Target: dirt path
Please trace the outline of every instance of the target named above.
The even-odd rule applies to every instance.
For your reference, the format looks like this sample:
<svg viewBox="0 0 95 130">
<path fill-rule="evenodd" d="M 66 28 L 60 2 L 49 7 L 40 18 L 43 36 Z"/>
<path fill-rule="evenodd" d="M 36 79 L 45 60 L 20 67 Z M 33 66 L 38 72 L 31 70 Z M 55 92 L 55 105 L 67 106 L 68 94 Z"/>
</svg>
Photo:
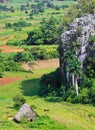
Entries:
<svg viewBox="0 0 95 130">
<path fill-rule="evenodd" d="M 23 63 L 22 66 L 25 70 L 36 70 L 40 69 L 53 68 L 58 68 L 59 66 L 59 59 L 51 59 L 47 60 L 42 60 L 34 61 L 33 65 L 32 63 L 28 64 L 30 63 Z"/>
<path fill-rule="evenodd" d="M 9 40 L 10 40 L 14 38 L 14 36 L 8 36 L 10 37 L 6 37 L 2 42 L 5 46 L 6 44 Z"/>
<path fill-rule="evenodd" d="M 23 50 L 25 49 L 13 47 L 5 45 L 4 46 L 0 46 L 0 50 L 4 53 L 19 52 L 25 51 Z"/>
<path fill-rule="evenodd" d="M 55 68 L 59 67 L 59 59 L 50 59 L 48 60 L 43 60 L 35 61 L 34 64 L 23 63 L 22 66 L 25 70 L 35 70 L 42 69 L 51 68 Z M 24 77 L 10 77 L 6 78 L 0 78 L 0 87 L 5 85 L 8 84 L 15 82 L 23 78 Z"/>
<path fill-rule="evenodd" d="M 11 77 L 9 78 L 0 78 L 0 86 L 2 86 L 10 83 L 15 82 L 23 78 L 21 77 Z"/>
</svg>

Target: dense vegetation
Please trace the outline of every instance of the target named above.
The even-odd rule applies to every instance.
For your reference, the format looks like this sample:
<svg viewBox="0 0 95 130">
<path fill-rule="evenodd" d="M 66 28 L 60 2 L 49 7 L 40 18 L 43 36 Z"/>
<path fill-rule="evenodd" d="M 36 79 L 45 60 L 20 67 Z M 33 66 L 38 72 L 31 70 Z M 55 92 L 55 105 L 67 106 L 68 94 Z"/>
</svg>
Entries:
<svg viewBox="0 0 95 130">
<path fill-rule="evenodd" d="M 89 40 L 89 49 L 90 53 L 86 60 L 85 61 L 83 69 L 82 71 L 81 64 L 78 60 L 76 54 L 76 50 L 78 47 L 79 46 L 76 40 L 76 39 L 80 34 L 81 32 L 81 28 L 79 28 L 76 34 L 76 38 L 73 39 L 68 43 L 71 50 L 67 50 L 63 55 L 60 48 L 60 55 L 64 57 L 61 58 L 63 59 L 62 62 L 69 67 L 67 71 L 65 67 L 64 69 L 65 73 L 69 71 L 72 77 L 72 83 L 68 84 L 65 74 L 64 75 L 63 77 L 59 75 L 60 72 L 57 71 L 53 73 L 47 74 L 49 75 L 44 75 L 41 80 L 41 88 L 42 86 L 41 92 L 46 95 L 53 95 L 58 96 L 62 98 L 62 100 L 67 101 L 74 103 L 83 103 L 85 104 L 90 103 L 95 105 L 95 98 L 94 100 L 95 95 L 94 91 L 95 87 L 94 85 L 95 71 L 95 67 L 94 69 L 95 63 L 95 59 L 94 61 L 95 53 L 95 36 L 91 37 Z M 65 30 L 74 18 L 82 16 L 85 13 L 94 13 L 95 5 L 95 1 L 91 1 L 85 0 L 87 1 L 79 1 L 78 4 L 71 8 L 67 14 L 69 14 L 64 17 L 63 26 Z M 79 84 L 79 89 L 78 86 L 78 82 Z M 79 81 L 78 79 L 79 76 Z M 60 77 L 62 78 L 59 78 Z"/>
<path fill-rule="evenodd" d="M 56 26 L 58 25 L 56 25 L 57 23 L 57 19 L 53 17 L 49 17 L 51 18 L 48 20 L 44 20 L 44 19 L 40 22 L 41 24 L 39 28 L 32 30 L 34 31 L 29 32 L 28 37 L 26 40 L 26 44 L 29 45 L 39 45 L 48 44 L 46 45 L 58 44 L 58 38 L 59 38 L 58 34 L 58 30 Z"/>
<path fill-rule="evenodd" d="M 76 95 L 75 84 L 69 88 L 67 88 L 66 79 L 60 73 L 60 69 L 44 69 L 44 65 L 42 70 L 36 70 L 31 73 L 25 71 L 21 66 L 22 62 L 32 63 L 36 60 L 43 60 L 53 58 L 58 58 L 60 53 L 62 53 L 59 46 L 60 42 L 60 35 L 63 30 L 67 29 L 69 24 L 77 17 L 80 17 L 86 13 L 94 13 L 95 4 L 95 0 L 79 0 L 78 4 L 76 0 L 28 0 L 7 0 L 7 3 L 5 0 L 1 0 L 0 9 L 0 45 L 16 46 L 19 48 L 25 49 L 21 52 L 5 54 L 0 50 L 0 68 L 0 79 L 3 77 L 17 77 L 21 76 L 23 79 L 15 83 L 5 85 L 4 87 L 0 87 L 0 104 L 0 129 L 9 130 L 24 130 L 28 129 L 39 130 L 84 130 L 82 129 L 89 130 L 89 129 L 94 130 L 95 128 L 94 121 L 95 123 L 95 79 L 95 35 L 89 39 L 89 43 L 90 52 L 89 56 L 84 64 L 85 67 L 83 71 L 80 67 L 80 63 L 77 59 L 75 55 L 75 51 L 78 44 L 74 38 L 70 43 L 71 48 L 73 48 L 72 51 L 67 51 L 63 58 L 63 62 L 69 64 L 69 68 L 70 72 L 75 74 L 76 78 L 78 76 L 80 77 L 79 90 L 79 94 Z M 25 102 L 29 104 L 38 114 L 38 118 L 33 122 L 27 122 L 23 117 L 19 125 L 12 121 L 13 116 L 17 113 L 19 107 Z M 78 28 L 78 31 L 76 35 L 80 35 L 81 28 Z M 88 104 L 92 104 L 94 106 L 88 105 L 84 105 L 86 106 L 74 103 Z M 73 5 L 74 1 L 77 4 Z M 46 108 L 49 111 L 45 111 Z M 69 6 L 74 5 L 71 7 Z"/>
</svg>

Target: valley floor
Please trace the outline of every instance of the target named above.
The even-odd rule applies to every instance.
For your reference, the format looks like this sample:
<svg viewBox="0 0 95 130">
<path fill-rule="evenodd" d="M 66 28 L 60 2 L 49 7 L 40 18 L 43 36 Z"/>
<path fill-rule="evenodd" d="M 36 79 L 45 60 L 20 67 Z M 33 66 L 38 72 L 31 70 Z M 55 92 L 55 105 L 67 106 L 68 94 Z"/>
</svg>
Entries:
<svg viewBox="0 0 95 130">
<path fill-rule="evenodd" d="M 48 73 L 55 70 L 55 69 L 51 68 L 53 69 L 48 68 L 46 69 L 42 69 L 35 70 L 31 73 L 24 72 L 20 73 L 21 72 L 14 73 L 6 72 L 7 77 L 14 76 L 22 76 L 23 74 L 23 79 L 20 79 L 20 80 L 13 83 L 8 84 L 3 86 L 4 87 L 0 87 L 0 129 L 3 130 L 95 130 L 95 106 L 76 104 L 72 104 L 65 102 L 59 100 L 59 98 L 49 97 L 43 98 L 38 96 L 39 90 L 40 88 L 39 83 L 40 77 L 44 74 Z M 46 120 L 44 120 L 44 123 L 38 123 L 36 127 L 32 128 L 30 127 L 32 122 L 26 123 L 23 122 L 18 124 L 13 121 L 12 119 L 15 114 L 17 111 L 13 106 L 13 97 L 17 95 L 18 94 L 22 95 L 25 97 L 26 101 L 29 105 L 33 107 L 37 114 L 40 116 L 44 115 L 45 116 L 49 116 L 51 119 L 56 121 L 64 127 L 57 127 L 52 126 L 52 123 L 51 123 Z M 45 107 L 49 109 L 49 111 L 44 111 Z"/>
</svg>

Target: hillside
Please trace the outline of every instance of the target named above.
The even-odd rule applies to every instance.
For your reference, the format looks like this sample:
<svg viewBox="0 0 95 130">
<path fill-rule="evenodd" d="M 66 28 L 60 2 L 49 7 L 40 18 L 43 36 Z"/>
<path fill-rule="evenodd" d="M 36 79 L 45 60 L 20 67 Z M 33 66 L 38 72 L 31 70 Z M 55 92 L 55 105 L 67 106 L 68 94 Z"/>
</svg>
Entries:
<svg viewBox="0 0 95 130">
<path fill-rule="evenodd" d="M 60 102 L 60 98 L 56 98 L 52 97 L 43 98 L 38 96 L 39 83 L 39 79 L 43 74 L 48 73 L 52 71 L 54 71 L 54 69 L 42 69 L 35 71 L 33 71 L 33 74 L 25 73 L 23 73 L 19 75 L 19 73 L 14 74 L 12 73 L 6 73 L 7 76 L 24 76 L 23 79 L 24 80 L 17 81 L 14 83 L 8 84 L 4 86 L 1 86 L 0 89 L 1 94 L 0 95 L 0 104 L 1 102 L 0 108 L 1 112 L 0 117 L 0 129 L 9 130 L 24 130 L 28 129 L 39 130 L 45 130 L 43 129 L 50 130 L 54 129 L 57 130 L 81 130 L 90 130 L 88 129 L 94 130 L 95 128 L 94 121 L 95 123 L 95 107 L 88 105 L 72 104 L 61 101 Z M 26 100 L 27 103 L 34 108 L 34 109 L 41 118 L 36 122 L 35 123 L 22 121 L 21 123 L 17 124 L 12 121 L 12 119 L 15 114 L 18 110 L 13 107 L 14 102 L 13 101 L 13 97 L 14 97 L 18 94 L 19 94 L 23 95 Z M 49 111 L 44 111 L 45 107 L 49 109 Z M 51 118 L 50 119 L 46 117 L 48 116 Z M 54 123 L 53 121 L 58 121 Z M 27 78 L 26 76 L 27 74 Z M 44 119 L 43 117 L 44 115 Z"/>
</svg>

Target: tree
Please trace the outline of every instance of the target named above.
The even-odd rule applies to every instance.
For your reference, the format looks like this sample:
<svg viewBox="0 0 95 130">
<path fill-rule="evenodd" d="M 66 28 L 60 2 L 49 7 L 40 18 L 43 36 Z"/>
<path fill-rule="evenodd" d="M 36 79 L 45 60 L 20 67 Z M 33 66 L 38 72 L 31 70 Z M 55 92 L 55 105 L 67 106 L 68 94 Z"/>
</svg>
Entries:
<svg viewBox="0 0 95 130">
<path fill-rule="evenodd" d="M 76 87 L 75 88 L 77 96 L 78 96 L 78 79 L 81 74 L 82 76 L 82 70 L 80 66 L 81 66 L 77 58 L 75 57 L 70 61 L 69 65 L 68 69 L 69 67 L 69 71 L 72 77 L 72 85 Z"/>
<path fill-rule="evenodd" d="M 29 45 L 39 45 L 43 44 L 44 40 L 43 42 L 43 34 L 41 30 L 39 29 L 41 28 L 36 28 L 38 29 L 32 30 L 32 31 L 28 33 L 28 36 L 26 40 L 25 40 L 28 46 Z"/>
<path fill-rule="evenodd" d="M 81 66 L 80 63 L 77 58 L 73 52 L 74 51 L 70 52 L 72 51 L 67 51 L 63 53 L 65 54 L 64 55 L 62 61 L 64 64 L 64 68 L 63 68 L 65 72 L 64 71 L 65 76 L 64 74 L 65 81 L 66 83 L 64 84 L 67 84 L 66 88 L 67 86 L 67 90 L 69 88 L 68 85 L 68 83 L 71 89 L 71 86 L 75 86 L 75 88 L 77 96 L 78 96 L 78 80 L 80 75 L 82 75 L 82 70 L 80 66 Z M 71 82 L 70 78 L 71 80 L 72 78 L 72 84 Z"/>
<path fill-rule="evenodd" d="M 48 20 L 44 20 L 44 18 L 41 22 L 41 26 L 39 28 L 35 29 L 28 33 L 28 36 L 26 40 L 24 41 L 28 44 L 26 45 L 36 45 L 47 44 L 51 45 L 49 44 L 57 44 L 59 39 L 58 36 L 57 32 L 57 28 L 56 23 L 57 25 L 57 20 L 53 17 L 52 17 Z"/>
<path fill-rule="evenodd" d="M 56 18 L 52 17 L 51 16 L 49 20 L 45 20 L 43 19 L 41 23 L 41 31 L 43 32 L 44 44 L 54 44 L 58 43 L 58 39 L 57 30 L 56 24 L 57 22 Z"/>
</svg>

